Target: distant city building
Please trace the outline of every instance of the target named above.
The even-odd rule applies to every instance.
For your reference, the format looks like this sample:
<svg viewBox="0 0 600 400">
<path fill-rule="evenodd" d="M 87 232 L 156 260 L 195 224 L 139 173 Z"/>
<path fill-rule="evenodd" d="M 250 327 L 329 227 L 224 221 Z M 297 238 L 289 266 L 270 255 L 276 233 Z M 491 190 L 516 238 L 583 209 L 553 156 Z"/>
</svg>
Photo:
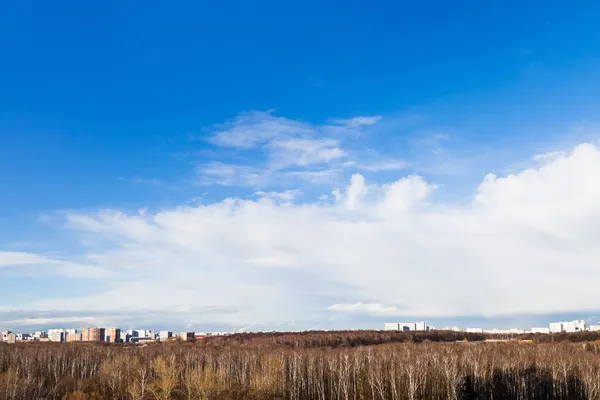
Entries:
<svg viewBox="0 0 600 400">
<path fill-rule="evenodd" d="M 514 328 L 510 328 L 512 329 L 489 329 L 483 330 L 484 333 L 491 334 L 524 334 L 525 330 Z"/>
<path fill-rule="evenodd" d="M 12 333 L 8 333 L 6 337 L 6 342 L 9 344 L 15 344 L 17 340 L 16 339 L 16 334 Z"/>
<path fill-rule="evenodd" d="M 567 322 L 563 322 L 563 330 L 570 333 L 575 332 L 586 331 L 587 329 L 587 324 L 586 320 L 576 320 Z"/>
<path fill-rule="evenodd" d="M 397 323 L 384 323 L 384 330 L 389 331 L 398 331 L 399 329 L 399 324 Z"/>
<path fill-rule="evenodd" d="M 535 327 L 531 329 L 532 334 L 533 333 L 537 333 L 548 334 L 550 333 L 550 328 L 548 327 Z"/>
<path fill-rule="evenodd" d="M 429 329 L 424 321 L 419 321 L 417 322 L 412 322 L 402 323 L 404 322 L 396 323 L 384 323 L 384 330 L 391 331 L 425 331 Z"/>
<path fill-rule="evenodd" d="M 449 331 L 456 331 L 458 332 L 462 330 L 459 327 L 455 326 L 452 327 L 446 327 L 442 328 L 442 330 Z"/>
<path fill-rule="evenodd" d="M 53 342 L 61 342 L 65 341 L 65 331 L 62 329 L 50 329 L 48 332 L 48 339 Z"/>
<path fill-rule="evenodd" d="M 131 333 L 132 337 L 146 338 L 155 339 L 155 336 L 154 331 L 150 330 L 141 329 L 139 330 L 132 330 Z"/>
<path fill-rule="evenodd" d="M 120 334 L 120 342 L 124 343 L 128 343 L 132 337 L 130 333 L 127 333 L 130 331 L 121 331 Z"/>
<path fill-rule="evenodd" d="M 193 332 L 182 332 L 178 334 L 178 338 L 182 340 L 183 341 L 194 341 L 195 339 L 195 333 Z"/>
<path fill-rule="evenodd" d="M 8 336 L 13 333 L 10 331 L 4 331 L 1 333 L 0 340 L 5 342 L 8 341 Z"/>
<path fill-rule="evenodd" d="M 483 328 L 467 328 L 466 331 L 468 333 L 484 333 L 484 332 Z"/>
<path fill-rule="evenodd" d="M 418 331 L 424 331 L 428 330 L 425 321 L 419 321 L 414 323 L 415 325 L 415 330 Z"/>
<path fill-rule="evenodd" d="M 159 334 L 159 338 L 161 341 L 166 340 L 172 337 L 173 335 L 171 331 L 160 331 Z"/>
<path fill-rule="evenodd" d="M 26 341 L 30 339 L 30 335 L 27 333 L 16 333 L 16 341 L 18 342 L 22 341 Z"/>
<path fill-rule="evenodd" d="M 40 340 L 46 338 L 47 338 L 47 333 L 42 331 L 38 331 L 33 334 L 33 339 L 36 340 Z"/>
<path fill-rule="evenodd" d="M 401 331 L 416 331 L 416 324 L 418 323 L 412 322 L 405 322 L 407 323 L 400 322 L 402 323 L 398 323 L 400 332 Z"/>
<path fill-rule="evenodd" d="M 562 322 L 555 322 L 549 324 L 549 329 L 550 333 L 556 333 L 563 332 L 563 326 Z"/>
<path fill-rule="evenodd" d="M 68 333 L 66 336 L 66 342 L 78 342 L 82 341 L 82 334 L 80 333 Z"/>
<path fill-rule="evenodd" d="M 136 338 L 131 338 L 130 341 L 134 343 L 148 343 L 155 342 L 156 340 L 155 338 L 145 337 L 144 338 L 138 337 L 134 337 Z"/>
<path fill-rule="evenodd" d="M 104 328 L 84 328 L 82 331 L 82 341 L 92 341 L 99 342 L 104 340 L 105 336 L 105 332 Z"/>
<path fill-rule="evenodd" d="M 590 331 L 600 331 L 600 325 L 590 325 L 589 328 Z"/>
<path fill-rule="evenodd" d="M 578 320 L 558 322 L 554 322 L 549 324 L 549 329 L 550 333 L 557 333 L 564 332 L 571 333 L 585 331 L 587 330 L 587 322 L 582 319 L 578 319 Z"/>
<path fill-rule="evenodd" d="M 104 333 L 105 341 L 111 343 L 117 343 L 120 341 L 121 337 L 121 330 L 118 328 L 106 328 Z"/>
</svg>

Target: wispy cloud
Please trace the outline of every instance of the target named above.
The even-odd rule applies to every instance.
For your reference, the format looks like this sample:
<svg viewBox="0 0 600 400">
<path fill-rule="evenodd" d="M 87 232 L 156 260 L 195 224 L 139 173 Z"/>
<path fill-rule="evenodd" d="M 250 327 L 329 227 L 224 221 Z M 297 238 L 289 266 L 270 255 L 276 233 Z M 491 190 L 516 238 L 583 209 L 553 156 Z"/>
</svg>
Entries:
<svg viewBox="0 0 600 400">
<path fill-rule="evenodd" d="M 198 183 L 202 185 L 212 185 L 233 186 L 259 188 L 267 185 L 273 173 L 269 170 L 251 166 L 230 164 L 215 161 L 203 164 L 197 166 L 196 171 L 199 177 Z"/>
<path fill-rule="evenodd" d="M 362 116 L 346 119 L 336 119 L 330 124 L 317 125 L 288 118 L 275 116 L 272 111 L 263 112 L 259 111 L 253 111 L 240 114 L 224 124 L 214 126 L 209 141 L 220 146 L 249 149 L 269 143 L 276 140 L 281 141 L 296 139 L 302 139 L 306 141 L 325 138 L 333 133 L 354 132 L 364 127 L 376 124 L 383 118 L 379 116 L 366 117 Z"/>
<path fill-rule="evenodd" d="M 54 261 L 40 255 L 22 252 L 14 252 L 0 251 L 0 267 L 16 266 L 23 265 L 32 265 L 48 263 L 53 263 Z"/>
<path fill-rule="evenodd" d="M 270 164 L 275 168 L 279 169 L 291 166 L 299 166 L 303 167 L 314 164 L 327 163 L 342 158 L 346 156 L 346 152 L 340 148 L 340 142 L 336 140 L 326 139 L 316 139 L 297 138 L 293 139 L 279 140 L 271 142 L 268 147 L 271 152 L 270 159 Z"/>
<path fill-rule="evenodd" d="M 335 304 L 328 307 L 328 310 L 338 312 L 344 312 L 362 314 L 373 315 L 392 316 L 401 315 L 402 309 L 398 307 L 394 306 L 387 306 L 377 303 L 367 303 L 357 302 L 359 303 L 341 304 Z"/>
<path fill-rule="evenodd" d="M 32 253 L 20 252 L 14 252 L 0 251 L 0 268 L 17 268 L 34 267 L 38 270 L 47 274 L 50 273 L 58 274 L 62 276 L 88 278 L 96 278 L 109 275 L 108 270 L 91 265 L 85 265 L 65 260 L 56 259 Z"/>
<path fill-rule="evenodd" d="M 287 137 L 289 138 L 313 134 L 314 130 L 310 125 L 283 117 L 274 116 L 271 112 L 264 112 L 254 111 L 252 112 L 242 113 L 233 119 L 223 124 L 215 126 L 212 134 L 209 139 L 213 143 L 220 146 L 233 147 L 245 149 L 249 149 L 266 143 L 275 138 Z"/>
<path fill-rule="evenodd" d="M 362 116 L 346 119 L 337 119 L 333 120 L 334 124 L 340 125 L 344 126 L 348 128 L 358 128 L 364 126 L 368 126 L 373 125 L 380 121 L 383 118 L 380 116 L 372 116 L 368 117 Z"/>
<path fill-rule="evenodd" d="M 196 170 L 201 184 L 214 184 L 226 186 L 240 186 L 258 188 L 264 188 L 273 183 L 280 185 L 286 182 L 291 183 L 299 179 L 307 183 L 320 184 L 333 183 L 341 171 L 356 164 L 345 148 L 345 141 L 350 140 L 354 134 L 381 121 L 381 116 L 362 116 L 346 119 L 336 119 L 324 124 L 314 124 L 277 116 L 271 111 L 254 111 L 241 114 L 223 124 L 215 125 L 209 132 L 208 141 L 221 148 L 230 148 L 248 154 L 232 163 L 230 159 L 219 160 L 216 152 L 209 161 L 199 164 Z M 379 170 L 392 169 L 392 165 L 380 165 Z M 375 165 L 370 169 L 375 171 Z M 243 164 L 238 161 L 244 159 Z"/>
<path fill-rule="evenodd" d="M 136 176 L 132 178 L 132 181 L 137 184 L 151 186 L 163 187 L 168 185 L 166 181 L 156 178 L 148 178 Z"/>
<path fill-rule="evenodd" d="M 260 198 L 286 202 L 292 202 L 302 195 L 302 191 L 297 189 L 292 190 L 288 190 L 281 192 L 270 192 L 258 191 L 253 194 Z"/>
<path fill-rule="evenodd" d="M 407 169 L 411 164 L 403 160 L 388 159 L 369 163 L 361 164 L 357 165 L 357 169 L 367 171 L 377 172 L 382 171 L 395 171 Z"/>
<path fill-rule="evenodd" d="M 286 174 L 288 177 L 297 178 L 309 183 L 318 185 L 338 183 L 342 173 L 342 169 L 327 169 L 325 170 L 313 170 L 291 171 L 287 172 Z"/>
</svg>

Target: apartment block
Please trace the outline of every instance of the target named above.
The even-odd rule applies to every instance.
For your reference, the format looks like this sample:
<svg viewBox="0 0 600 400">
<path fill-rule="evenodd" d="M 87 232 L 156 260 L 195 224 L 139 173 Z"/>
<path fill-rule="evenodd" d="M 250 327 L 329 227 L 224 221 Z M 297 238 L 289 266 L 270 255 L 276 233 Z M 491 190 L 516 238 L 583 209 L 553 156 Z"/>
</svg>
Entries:
<svg viewBox="0 0 600 400">
<path fill-rule="evenodd" d="M 549 329 L 550 333 L 557 333 L 564 332 L 571 333 L 585 331 L 587 330 L 587 322 L 581 318 L 577 320 L 570 321 L 554 322 L 549 324 Z"/>
<path fill-rule="evenodd" d="M 107 328 L 106 327 L 104 337 L 105 335 L 105 341 L 111 343 L 116 343 L 120 342 L 121 337 L 121 330 L 118 328 Z"/>
<path fill-rule="evenodd" d="M 82 334 L 80 333 L 68 333 L 66 337 L 66 342 L 78 342 L 82 341 Z"/>
<path fill-rule="evenodd" d="M 105 329 L 103 328 L 84 328 L 82 331 L 82 341 L 94 341 L 99 342 L 104 340 L 105 336 Z"/>
<path fill-rule="evenodd" d="M 428 328 L 425 321 L 419 321 L 417 322 L 411 322 L 389 323 L 384 323 L 384 330 L 393 331 L 426 331 Z"/>
<path fill-rule="evenodd" d="M 399 324 L 397 323 L 384 323 L 384 330 L 389 331 L 398 331 L 399 329 Z"/>
<path fill-rule="evenodd" d="M 549 334 L 550 332 L 550 328 L 548 327 L 535 327 L 531 329 L 532 334 L 533 333 L 538 333 Z"/>
<path fill-rule="evenodd" d="M 14 344 L 18 341 L 16 339 L 16 334 L 12 333 L 9 333 L 6 338 L 6 342 L 9 344 Z"/>
<path fill-rule="evenodd" d="M 50 329 L 48 332 L 48 339 L 53 342 L 61 342 L 65 341 L 65 331 L 61 329 Z"/>
<path fill-rule="evenodd" d="M 591 331 L 600 331 L 600 325 L 590 325 L 588 329 Z"/>
<path fill-rule="evenodd" d="M 467 328 L 466 331 L 468 333 L 484 333 L 484 332 L 483 328 Z"/>
</svg>

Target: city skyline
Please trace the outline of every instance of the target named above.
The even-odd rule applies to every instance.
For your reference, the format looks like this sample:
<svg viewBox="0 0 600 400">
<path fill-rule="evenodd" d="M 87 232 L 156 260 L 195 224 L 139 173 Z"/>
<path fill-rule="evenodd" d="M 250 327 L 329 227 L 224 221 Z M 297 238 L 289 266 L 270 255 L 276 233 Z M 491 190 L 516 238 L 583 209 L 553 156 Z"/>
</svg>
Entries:
<svg viewBox="0 0 600 400">
<path fill-rule="evenodd" d="M 17 332 L 0 327 L 1 336 L 0 341 L 6 341 L 5 335 L 10 333 L 23 335 L 27 334 L 31 338 L 46 338 L 52 341 L 64 342 L 93 341 L 118 342 L 120 337 L 122 343 L 130 340 L 123 340 L 123 335 L 129 335 L 136 338 L 163 340 L 180 337 L 185 334 L 188 341 L 190 335 L 205 337 L 213 335 L 226 335 L 239 333 L 278 332 L 282 333 L 316 331 L 336 331 L 336 329 L 318 329 L 278 330 L 274 329 L 264 330 L 254 330 L 247 328 L 230 331 L 192 330 L 178 331 L 180 330 L 138 328 L 124 329 L 115 326 L 93 327 L 88 326 L 76 328 L 53 328 L 37 331 L 21 331 Z M 425 321 L 401 322 L 385 322 L 381 327 L 355 328 L 346 329 L 346 331 L 376 330 L 393 331 L 428 331 L 432 330 L 451 331 L 458 331 L 474 333 L 500 334 L 549 333 L 588 331 L 600 331 L 600 322 L 578 318 L 570 321 L 546 321 L 545 327 L 537 326 L 531 326 L 526 328 L 513 326 L 477 327 L 467 325 L 436 327 Z M 53 333 L 58 335 L 53 338 Z"/>
<path fill-rule="evenodd" d="M 0 51 L 0 292 L 0 326 L 15 330 L 89 326 L 147 326 L 182 330 L 285 330 L 369 328 L 391 320 L 426 319 L 436 326 L 535 326 L 547 320 L 599 319 L 600 199 L 600 55 L 599 4 L 573 7 L 542 2 L 494 7 L 473 1 L 461 3 L 353 5 L 310 1 L 297 5 L 271 1 L 251 6 L 239 1 L 214 4 L 187 2 L 171 8 L 156 3 L 86 4 L 69 0 L 58 4 L 9 3 L 0 15 Z"/>
</svg>

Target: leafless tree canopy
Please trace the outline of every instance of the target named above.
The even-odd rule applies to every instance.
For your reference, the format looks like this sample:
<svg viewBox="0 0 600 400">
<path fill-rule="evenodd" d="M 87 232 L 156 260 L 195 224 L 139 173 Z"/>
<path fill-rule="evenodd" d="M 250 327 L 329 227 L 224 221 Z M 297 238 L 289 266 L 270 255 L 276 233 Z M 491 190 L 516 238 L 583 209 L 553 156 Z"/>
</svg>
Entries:
<svg viewBox="0 0 600 400">
<path fill-rule="evenodd" d="M 143 347 L 78 343 L 0 344 L 0 399 L 126 399 L 139 400 L 168 399 L 197 399 L 206 400 L 229 399 L 333 400 L 476 399 L 600 399 L 600 345 L 590 336 L 534 336 L 532 342 L 477 343 L 481 337 L 452 332 L 414 334 L 374 332 L 317 332 L 297 334 L 248 334 L 204 340 L 196 343 L 174 343 L 150 345 Z"/>
</svg>

